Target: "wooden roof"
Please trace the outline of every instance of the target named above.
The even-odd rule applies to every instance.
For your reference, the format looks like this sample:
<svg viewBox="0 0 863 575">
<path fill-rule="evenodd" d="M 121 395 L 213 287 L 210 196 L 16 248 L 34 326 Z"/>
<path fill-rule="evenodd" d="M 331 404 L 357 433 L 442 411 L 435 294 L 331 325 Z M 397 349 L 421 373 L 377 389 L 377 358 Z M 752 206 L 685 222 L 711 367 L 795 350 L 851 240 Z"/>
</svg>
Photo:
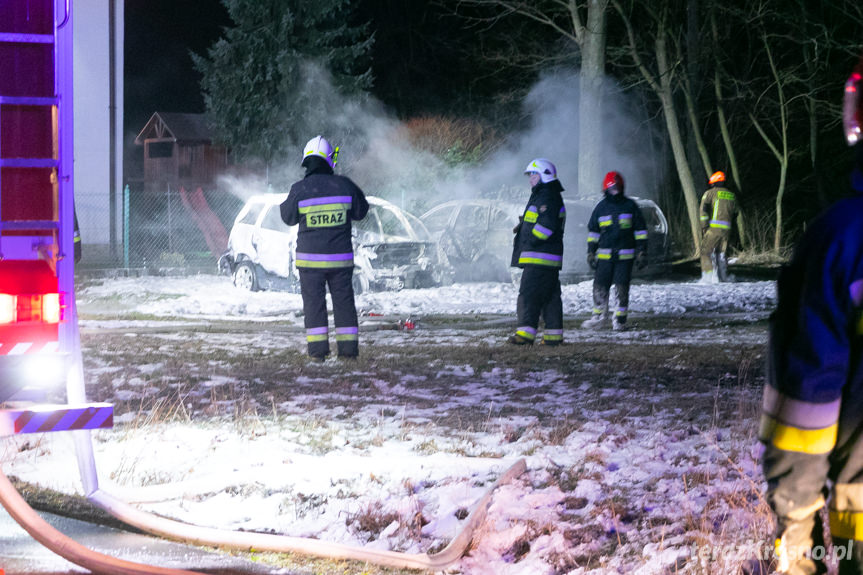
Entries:
<svg viewBox="0 0 863 575">
<path fill-rule="evenodd" d="M 201 114 L 155 112 L 135 139 L 135 145 L 143 145 L 145 141 L 153 139 L 170 140 L 180 143 L 193 143 L 210 142 L 212 138 L 211 132 L 206 122 L 206 114 Z"/>
</svg>

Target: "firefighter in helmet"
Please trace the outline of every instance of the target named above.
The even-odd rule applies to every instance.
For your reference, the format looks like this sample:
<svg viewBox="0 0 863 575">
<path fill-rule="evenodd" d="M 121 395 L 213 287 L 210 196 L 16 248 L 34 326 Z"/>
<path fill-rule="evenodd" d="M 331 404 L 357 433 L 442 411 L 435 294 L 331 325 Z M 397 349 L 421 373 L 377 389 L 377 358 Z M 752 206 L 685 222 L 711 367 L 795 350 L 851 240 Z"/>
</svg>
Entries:
<svg viewBox="0 0 863 575">
<path fill-rule="evenodd" d="M 300 277 L 308 353 L 313 358 L 322 360 L 329 354 L 328 321 L 325 295 L 328 287 L 332 298 L 337 349 L 339 357 L 358 357 L 358 323 L 352 283 L 353 271 L 352 221 L 364 219 L 370 207 L 362 190 L 347 177 L 333 174 L 338 153 L 324 137 L 318 136 L 308 141 L 303 153 L 302 165 L 306 170 L 305 177 L 292 186 L 287 199 L 280 206 L 282 220 L 289 225 L 299 225 L 296 249 L 296 264 Z"/>
<path fill-rule="evenodd" d="M 511 265 L 523 269 L 517 302 L 518 327 L 515 333 L 507 339 L 508 344 L 529 345 L 535 342 L 541 314 L 545 324 L 541 344 L 548 345 L 559 345 L 563 338 L 563 316 L 559 272 L 562 265 L 563 241 L 566 212 L 561 193 L 565 190 L 557 178 L 556 166 L 546 159 L 538 158 L 529 163 L 524 173 L 529 176 L 531 194 L 519 223 L 515 229 L 514 247 Z"/>
<path fill-rule="evenodd" d="M 593 287 L 593 308 L 591 318 L 582 323 L 582 327 L 595 328 L 607 324 L 610 288 L 615 285 L 618 306 L 613 315 L 612 326 L 614 330 L 624 330 L 627 323 L 630 284 L 633 265 L 642 270 L 647 265 L 647 227 L 643 216 L 636 202 L 624 195 L 624 180 L 618 172 L 612 171 L 607 173 L 603 181 L 603 198 L 594 209 L 588 223 L 587 254 L 588 265 L 595 271 Z"/>
<path fill-rule="evenodd" d="M 854 194 L 837 202 L 807 227 L 788 265 L 782 269 L 777 283 L 778 301 L 770 322 L 768 378 L 764 391 L 762 420 L 759 435 L 766 447 L 762 464 L 767 482 L 766 498 L 776 516 L 775 569 L 793 575 L 825 572 L 821 510 L 828 496 L 830 530 L 840 575 L 863 573 L 863 146 L 859 143 L 863 118 L 863 58 L 845 85 L 844 125 L 847 142 L 854 147 L 856 162 L 851 177 Z"/>
<path fill-rule="evenodd" d="M 735 194 L 727 188 L 725 172 L 717 171 L 712 174 L 708 181 L 708 190 L 703 194 L 700 204 L 700 219 L 702 232 L 701 255 L 702 283 L 717 283 L 721 281 L 728 281 L 726 253 L 732 226 L 737 210 L 737 200 Z"/>
</svg>

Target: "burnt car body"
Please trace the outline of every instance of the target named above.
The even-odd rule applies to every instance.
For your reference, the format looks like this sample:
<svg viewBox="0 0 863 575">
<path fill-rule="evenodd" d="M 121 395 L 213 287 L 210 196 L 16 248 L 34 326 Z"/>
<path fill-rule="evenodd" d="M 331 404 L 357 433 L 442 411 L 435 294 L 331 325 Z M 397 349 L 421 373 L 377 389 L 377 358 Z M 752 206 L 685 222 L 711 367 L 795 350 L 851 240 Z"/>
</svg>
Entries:
<svg viewBox="0 0 863 575">
<path fill-rule="evenodd" d="M 510 264 L 514 236 L 513 229 L 524 209 L 524 205 L 504 200 L 477 199 L 450 200 L 432 208 L 420 217 L 431 235 L 438 243 L 452 265 L 455 281 L 511 281 Z M 565 200 L 567 218 L 564 239 L 564 257 L 560 281 L 569 282 L 585 279 L 592 274 L 586 261 L 587 245 L 587 223 L 597 202 L 583 199 Z M 636 276 L 654 275 L 665 272 L 668 266 L 669 237 L 667 220 L 658 205 L 651 200 L 633 197 L 644 215 L 648 230 L 648 267 L 635 273 Z"/>
<path fill-rule="evenodd" d="M 451 269 L 446 259 L 421 222 L 415 217 L 383 199 L 369 196 L 369 214 L 362 220 L 353 222 L 354 258 L 354 288 L 356 293 L 407 288 L 433 287 L 451 282 Z M 263 194 L 251 197 L 238 214 L 230 233 L 227 249 L 218 260 L 219 272 L 231 274 L 235 286 L 253 291 L 264 289 L 299 292 L 299 274 L 295 264 L 296 243 L 298 227 L 286 225 L 281 218 L 279 207 L 288 194 Z"/>
</svg>

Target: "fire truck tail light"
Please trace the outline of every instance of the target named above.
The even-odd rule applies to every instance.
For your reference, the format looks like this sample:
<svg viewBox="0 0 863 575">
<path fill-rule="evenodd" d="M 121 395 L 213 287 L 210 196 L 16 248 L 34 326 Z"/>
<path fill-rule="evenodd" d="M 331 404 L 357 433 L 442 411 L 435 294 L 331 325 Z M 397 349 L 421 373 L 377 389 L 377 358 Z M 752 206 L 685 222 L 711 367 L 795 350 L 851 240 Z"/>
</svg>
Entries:
<svg viewBox="0 0 863 575">
<path fill-rule="evenodd" d="M 40 295 L 20 295 L 0 294 L 0 325 L 16 323 L 35 322 L 54 324 L 59 323 L 62 318 L 62 307 L 60 301 L 60 293 L 49 293 Z"/>
<path fill-rule="evenodd" d="M 60 307 L 59 294 L 57 293 L 42 294 L 42 321 L 48 323 L 59 323 L 60 319 Z"/>
<path fill-rule="evenodd" d="M 15 296 L 7 294 L 0 294 L 0 324 L 7 324 L 15 321 L 15 314 L 17 305 Z"/>
</svg>

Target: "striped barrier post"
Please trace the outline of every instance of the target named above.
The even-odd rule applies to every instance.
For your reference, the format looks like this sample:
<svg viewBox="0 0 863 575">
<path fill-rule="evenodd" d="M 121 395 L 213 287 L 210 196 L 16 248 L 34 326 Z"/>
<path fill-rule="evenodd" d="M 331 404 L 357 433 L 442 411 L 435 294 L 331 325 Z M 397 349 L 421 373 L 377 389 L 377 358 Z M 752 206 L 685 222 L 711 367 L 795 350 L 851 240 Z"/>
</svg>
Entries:
<svg viewBox="0 0 863 575">
<path fill-rule="evenodd" d="M 25 408 L 0 410 L 0 436 L 6 436 L 29 433 L 42 433 L 59 431 L 84 430 L 111 428 L 113 424 L 113 405 L 106 403 L 94 403 L 77 405 L 38 405 Z"/>
</svg>

